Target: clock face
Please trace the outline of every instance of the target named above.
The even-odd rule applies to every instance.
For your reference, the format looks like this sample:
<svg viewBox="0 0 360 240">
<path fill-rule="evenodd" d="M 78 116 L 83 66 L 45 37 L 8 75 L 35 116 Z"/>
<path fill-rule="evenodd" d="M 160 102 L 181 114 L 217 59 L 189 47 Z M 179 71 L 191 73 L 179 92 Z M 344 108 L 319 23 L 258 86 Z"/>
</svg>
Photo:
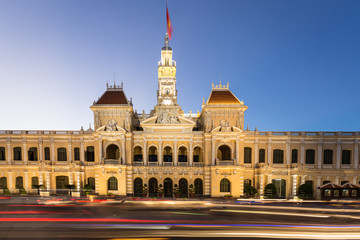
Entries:
<svg viewBox="0 0 360 240">
<path fill-rule="evenodd" d="M 165 94 L 170 94 L 170 92 L 171 92 L 169 88 L 165 88 L 164 91 Z"/>
</svg>

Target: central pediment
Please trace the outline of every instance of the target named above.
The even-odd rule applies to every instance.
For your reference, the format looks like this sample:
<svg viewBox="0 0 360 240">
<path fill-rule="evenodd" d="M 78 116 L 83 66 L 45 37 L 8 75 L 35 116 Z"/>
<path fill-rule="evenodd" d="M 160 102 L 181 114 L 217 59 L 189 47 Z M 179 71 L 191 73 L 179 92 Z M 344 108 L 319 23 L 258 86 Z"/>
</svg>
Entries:
<svg viewBox="0 0 360 240">
<path fill-rule="evenodd" d="M 181 116 L 161 114 L 161 115 L 151 117 L 140 122 L 140 126 L 145 130 L 143 131 L 149 131 L 153 132 L 157 130 L 161 130 L 162 132 L 166 130 L 166 132 L 179 132 L 180 129 L 182 133 L 183 132 L 191 132 L 194 127 L 197 126 L 195 122 L 187 118 Z"/>
</svg>

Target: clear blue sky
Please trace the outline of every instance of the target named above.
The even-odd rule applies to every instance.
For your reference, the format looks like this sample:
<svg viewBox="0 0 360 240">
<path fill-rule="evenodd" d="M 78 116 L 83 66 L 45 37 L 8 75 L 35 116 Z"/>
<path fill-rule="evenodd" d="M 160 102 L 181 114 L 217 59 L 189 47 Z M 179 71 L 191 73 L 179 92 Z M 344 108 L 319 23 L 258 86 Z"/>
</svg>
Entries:
<svg viewBox="0 0 360 240">
<path fill-rule="evenodd" d="M 255 0 L 212 1 L 168 0 L 168 6 L 174 30 L 173 39 L 170 44 L 174 52 L 174 59 L 177 63 L 178 102 L 185 112 L 201 110 L 202 97 L 209 97 L 212 82 L 217 83 L 221 77 L 223 83 L 229 82 L 232 92 L 249 107 L 245 115 L 245 122 L 251 130 L 257 126 L 260 131 L 360 131 L 359 95 L 360 85 L 360 1 L 332 0 L 321 1 Z M 149 112 L 156 103 L 157 77 L 157 66 L 166 29 L 164 0 L 107 1 L 77 0 L 22 0 L 0 0 L 0 58 L 1 106 L 0 129 L 54 129 L 77 130 L 93 121 L 92 111 L 88 107 L 104 92 L 107 81 L 113 82 L 115 72 L 117 83 L 124 82 L 124 88 L 128 97 L 133 97 L 134 109 Z"/>
</svg>

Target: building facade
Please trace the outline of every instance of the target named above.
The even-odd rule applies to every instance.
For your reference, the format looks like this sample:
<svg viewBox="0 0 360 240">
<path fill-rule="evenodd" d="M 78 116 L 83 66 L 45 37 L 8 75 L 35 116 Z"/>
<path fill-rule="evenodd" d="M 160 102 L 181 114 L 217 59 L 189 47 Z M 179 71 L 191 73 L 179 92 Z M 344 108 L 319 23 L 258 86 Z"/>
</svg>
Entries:
<svg viewBox="0 0 360 240">
<path fill-rule="evenodd" d="M 158 186 L 164 187 L 164 197 L 172 197 L 173 188 L 179 187 L 181 196 L 187 196 L 190 183 L 194 185 L 196 196 L 218 197 L 230 194 L 235 197 L 243 196 L 245 184 L 249 184 L 258 189 L 260 195 L 264 195 L 264 188 L 269 183 L 273 183 L 277 186 L 278 197 L 291 198 L 295 196 L 299 186 L 304 183 L 311 184 L 318 199 L 321 193 L 317 188 L 325 183 L 343 184 L 347 182 L 358 184 L 359 178 L 359 132 L 262 132 L 244 129 L 244 114 L 248 107 L 231 92 L 228 84 L 213 85 L 209 98 L 203 102 L 201 113 L 184 114 L 177 101 L 176 78 L 176 63 L 172 58 L 172 51 L 165 36 L 165 45 L 161 51 L 161 59 L 158 64 L 158 81 L 157 104 L 150 113 L 137 113 L 126 96 L 122 85 L 108 85 L 103 95 L 90 107 L 94 114 L 94 129 L 75 131 L 16 131 L 6 130 L 0 131 L 0 187 L 16 193 L 20 187 L 27 192 L 36 191 L 32 185 L 43 185 L 47 191 L 61 193 L 67 184 L 75 185 L 76 190 L 81 191 L 86 184 L 94 188 L 96 193 L 103 194 L 111 193 L 120 195 L 141 196 L 145 183 L 150 197 L 157 196 Z"/>
</svg>

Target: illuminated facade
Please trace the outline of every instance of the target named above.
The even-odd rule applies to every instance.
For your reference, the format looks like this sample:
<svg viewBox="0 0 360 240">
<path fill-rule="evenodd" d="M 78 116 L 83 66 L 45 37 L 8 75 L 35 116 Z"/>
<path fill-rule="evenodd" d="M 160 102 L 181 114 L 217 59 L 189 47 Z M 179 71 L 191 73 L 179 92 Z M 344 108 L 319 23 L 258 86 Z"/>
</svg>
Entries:
<svg viewBox="0 0 360 240">
<path fill-rule="evenodd" d="M 267 183 L 274 183 L 277 187 L 279 197 L 291 198 L 295 196 L 298 187 L 304 183 L 312 184 L 317 198 L 321 197 L 318 187 L 328 182 L 343 184 L 347 181 L 357 185 L 359 179 L 359 132 L 266 132 L 252 131 L 244 129 L 244 113 L 248 107 L 231 92 L 228 85 L 213 85 L 209 98 L 203 102 L 201 113 L 184 114 L 177 102 L 176 77 L 176 63 L 172 59 L 172 51 L 165 37 L 165 44 L 161 52 L 161 59 L 158 64 L 158 81 L 157 104 L 149 114 L 136 112 L 125 94 L 123 86 L 109 85 L 104 93 L 90 108 L 94 113 L 94 122 L 95 130 L 65 131 L 0 131 L 0 183 L 3 188 L 7 187 L 10 192 L 17 192 L 21 186 L 28 192 L 36 192 L 32 185 L 43 185 L 47 192 L 61 192 L 66 184 L 75 185 L 76 190 L 81 191 L 86 183 L 95 188 L 96 193 L 141 196 L 145 183 L 150 197 L 156 196 L 160 183 L 164 189 L 164 197 L 171 197 L 176 183 L 180 190 L 180 196 L 187 196 L 190 183 L 195 186 L 195 196 L 205 196 L 218 197 L 230 194 L 235 197 L 243 196 L 244 185 L 249 184 L 255 187 L 262 196 Z"/>
</svg>

